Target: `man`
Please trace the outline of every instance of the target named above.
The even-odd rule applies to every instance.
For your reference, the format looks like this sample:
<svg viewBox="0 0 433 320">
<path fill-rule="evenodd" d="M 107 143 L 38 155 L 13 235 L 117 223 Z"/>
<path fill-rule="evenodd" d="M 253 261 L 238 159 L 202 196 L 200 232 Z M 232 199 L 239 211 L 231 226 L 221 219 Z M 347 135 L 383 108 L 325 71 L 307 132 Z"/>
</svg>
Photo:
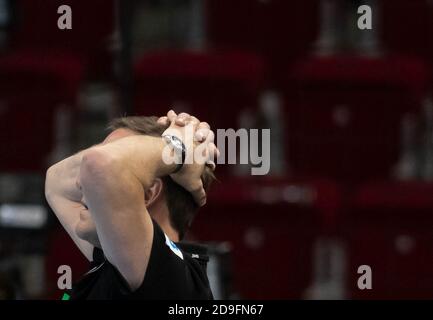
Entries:
<svg viewBox="0 0 433 320">
<path fill-rule="evenodd" d="M 46 184 L 46 198 L 63 226 L 93 267 L 73 288 L 71 294 L 71 299 L 208 299 L 212 297 L 204 266 L 206 259 L 199 254 L 191 254 L 179 249 L 175 243 L 182 239 L 191 223 L 198 208 L 206 203 L 206 190 L 213 179 L 214 163 L 211 158 L 219 153 L 214 143 L 214 134 L 207 124 L 185 113 L 178 115 L 170 110 L 166 117 L 134 117 L 117 119 L 113 122 L 111 134 L 100 144 L 80 152 L 54 165 L 47 171 Z M 203 149 L 206 162 L 193 160 L 186 163 L 185 156 L 200 147 Z M 163 155 L 167 147 L 178 163 L 168 163 Z M 188 130 L 192 131 L 194 139 L 186 139 Z"/>
</svg>

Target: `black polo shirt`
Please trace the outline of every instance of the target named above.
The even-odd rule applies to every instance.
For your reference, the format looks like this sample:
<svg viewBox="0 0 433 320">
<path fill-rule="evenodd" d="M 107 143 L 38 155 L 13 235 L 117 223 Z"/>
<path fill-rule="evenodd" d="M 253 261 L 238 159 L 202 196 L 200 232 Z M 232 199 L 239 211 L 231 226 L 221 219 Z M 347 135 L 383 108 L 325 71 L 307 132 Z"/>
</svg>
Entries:
<svg viewBox="0 0 433 320">
<path fill-rule="evenodd" d="M 85 299 L 89 300 L 100 299 L 156 299 L 160 300 L 171 299 L 213 299 L 206 272 L 206 267 L 208 260 L 204 246 L 195 246 L 179 243 L 174 243 L 168 239 L 157 223 L 153 221 L 154 235 L 151 253 L 143 282 L 138 289 L 132 292 L 127 282 L 117 269 L 106 259 L 101 249 L 95 248 L 93 254 L 93 258 L 90 271 L 77 283 L 72 287 L 71 300 Z"/>
</svg>

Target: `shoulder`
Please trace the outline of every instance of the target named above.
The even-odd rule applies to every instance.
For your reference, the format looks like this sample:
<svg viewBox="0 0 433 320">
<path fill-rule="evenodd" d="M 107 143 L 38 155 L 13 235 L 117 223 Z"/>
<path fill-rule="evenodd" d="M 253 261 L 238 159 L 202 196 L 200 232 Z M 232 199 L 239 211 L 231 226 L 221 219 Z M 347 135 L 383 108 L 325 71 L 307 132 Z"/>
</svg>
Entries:
<svg viewBox="0 0 433 320">
<path fill-rule="evenodd" d="M 212 297 L 206 272 L 206 265 L 208 260 L 203 251 L 198 252 L 189 250 L 194 247 L 191 243 L 175 243 L 165 234 L 156 222 L 154 222 L 154 240 L 148 266 L 144 280 L 137 292 L 139 294 L 154 292 L 153 298 L 158 299 L 210 299 Z M 200 249 L 204 249 L 199 245 Z"/>
<path fill-rule="evenodd" d="M 205 253 L 205 247 L 196 245 L 189 243 L 173 243 L 154 220 L 154 236 L 149 260 L 143 281 L 139 287 L 135 290 L 131 290 L 128 286 L 126 281 L 116 267 L 107 261 L 101 249 L 95 248 L 93 252 L 93 259 L 91 267 L 94 267 L 91 272 L 94 276 L 89 277 L 85 286 L 87 291 L 89 286 L 94 288 L 90 291 L 103 292 L 109 298 L 132 299 L 155 299 L 159 300 L 174 299 L 213 299 L 208 280 L 206 270 L 206 266 L 208 259 Z"/>
</svg>

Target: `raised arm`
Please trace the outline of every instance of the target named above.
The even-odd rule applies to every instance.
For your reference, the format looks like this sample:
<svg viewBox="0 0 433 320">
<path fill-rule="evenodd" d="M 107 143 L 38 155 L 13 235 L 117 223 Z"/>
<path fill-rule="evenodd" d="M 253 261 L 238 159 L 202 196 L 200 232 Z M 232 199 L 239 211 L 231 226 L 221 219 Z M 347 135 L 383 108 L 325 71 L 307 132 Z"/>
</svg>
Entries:
<svg viewBox="0 0 433 320">
<path fill-rule="evenodd" d="M 80 169 L 80 178 L 83 195 L 96 226 L 97 234 L 103 250 L 107 258 L 120 272 L 129 284 L 132 290 L 136 289 L 143 281 L 149 259 L 153 238 L 153 224 L 146 208 L 144 192 L 152 186 L 156 178 L 171 174 L 176 169 L 176 164 L 168 164 L 163 161 L 162 154 L 167 145 L 162 137 L 155 137 L 138 135 L 120 139 L 111 143 L 93 148 L 84 153 Z M 200 177 L 204 169 L 204 164 L 193 163 L 184 166 L 180 172 L 172 176 L 179 183 L 194 194 L 204 197 Z M 196 130 L 199 122 L 191 123 Z M 176 127 L 181 132 L 184 128 Z"/>
<path fill-rule="evenodd" d="M 92 260 L 93 245 L 86 241 L 79 238 L 75 232 L 75 228 L 80 219 L 79 214 L 85 207 L 82 201 L 82 193 L 77 184 L 83 152 L 80 152 L 50 167 L 47 171 L 45 185 L 45 193 L 47 201 L 64 228 L 75 243 L 88 260 Z"/>
</svg>

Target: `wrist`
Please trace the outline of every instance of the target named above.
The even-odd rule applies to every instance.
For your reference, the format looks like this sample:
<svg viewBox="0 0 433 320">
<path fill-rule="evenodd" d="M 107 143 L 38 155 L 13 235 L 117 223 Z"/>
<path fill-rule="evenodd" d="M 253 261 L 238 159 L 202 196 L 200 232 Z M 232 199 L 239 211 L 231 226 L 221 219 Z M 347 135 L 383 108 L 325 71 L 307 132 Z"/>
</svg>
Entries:
<svg viewBox="0 0 433 320">
<path fill-rule="evenodd" d="M 162 158 L 167 162 L 173 162 L 177 165 L 172 173 L 173 174 L 179 172 L 182 168 L 185 162 L 186 156 L 186 149 L 185 145 L 182 140 L 178 137 L 174 135 L 167 134 L 163 134 L 162 137 L 166 143 L 166 147 L 170 148 L 171 150 L 169 159 L 168 160 L 166 156 Z M 164 153 L 167 154 L 169 153 Z"/>
</svg>

